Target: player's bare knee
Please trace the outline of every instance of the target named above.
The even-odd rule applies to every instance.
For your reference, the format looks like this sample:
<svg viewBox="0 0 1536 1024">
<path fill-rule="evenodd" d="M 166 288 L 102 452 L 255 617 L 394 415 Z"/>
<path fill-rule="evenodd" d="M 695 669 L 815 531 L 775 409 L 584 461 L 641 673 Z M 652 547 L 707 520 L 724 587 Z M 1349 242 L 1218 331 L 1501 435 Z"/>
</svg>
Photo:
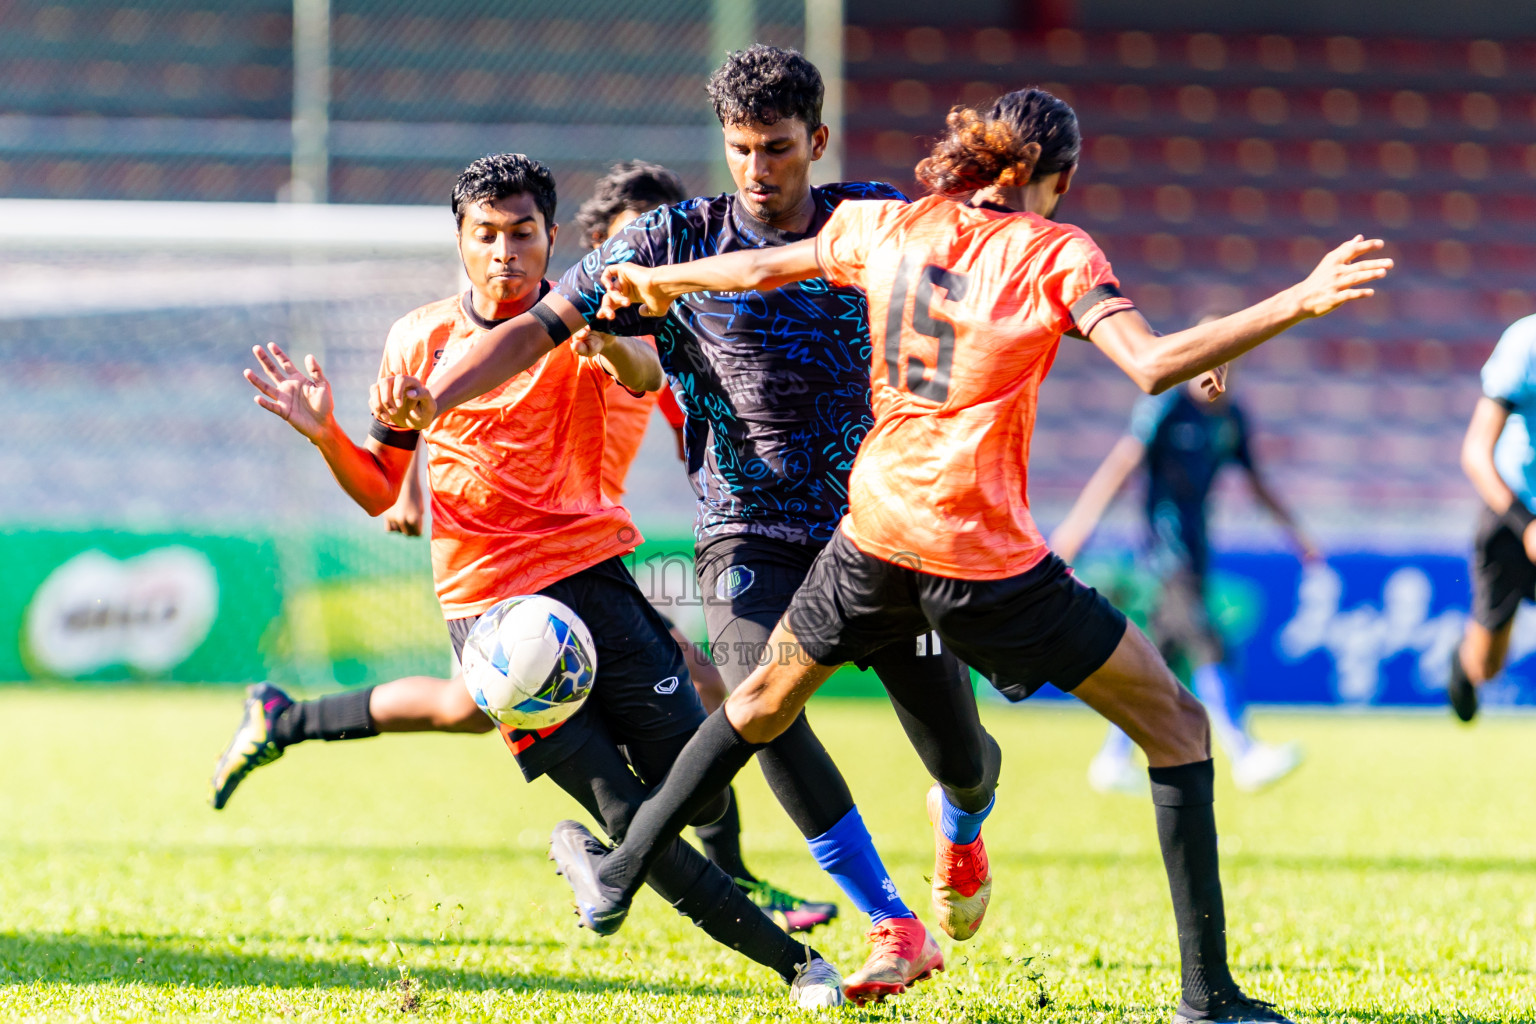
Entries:
<svg viewBox="0 0 1536 1024">
<path fill-rule="evenodd" d="M 1211 732 L 1209 716 L 1203 704 L 1192 694 L 1181 686 L 1178 691 L 1178 726 L 1177 735 L 1181 741 L 1181 745 L 1186 746 L 1205 757 L 1210 756 Z"/>
</svg>

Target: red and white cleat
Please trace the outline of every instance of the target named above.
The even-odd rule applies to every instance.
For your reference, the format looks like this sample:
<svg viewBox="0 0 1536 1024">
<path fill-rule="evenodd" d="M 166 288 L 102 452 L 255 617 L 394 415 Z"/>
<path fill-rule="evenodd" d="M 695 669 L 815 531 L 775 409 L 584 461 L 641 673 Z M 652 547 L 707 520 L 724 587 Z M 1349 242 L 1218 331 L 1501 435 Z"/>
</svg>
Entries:
<svg viewBox="0 0 1536 1024">
<path fill-rule="evenodd" d="M 887 996 L 902 993 L 911 985 L 944 969 L 943 955 L 936 941 L 917 918 L 896 918 L 883 921 L 873 927 L 867 936 L 874 948 L 863 966 L 844 980 L 843 991 L 848 1000 L 860 1005 L 870 1001 L 879 1002 Z"/>
<path fill-rule="evenodd" d="M 931 902 L 941 928 L 954 939 L 963 941 L 973 936 L 982 924 L 989 904 L 992 882 L 984 841 L 980 836 L 968 844 L 956 844 L 945 837 L 940 826 L 942 789 L 935 783 L 928 792 L 927 809 L 930 822 L 934 829 L 936 860 L 932 883 Z"/>
</svg>

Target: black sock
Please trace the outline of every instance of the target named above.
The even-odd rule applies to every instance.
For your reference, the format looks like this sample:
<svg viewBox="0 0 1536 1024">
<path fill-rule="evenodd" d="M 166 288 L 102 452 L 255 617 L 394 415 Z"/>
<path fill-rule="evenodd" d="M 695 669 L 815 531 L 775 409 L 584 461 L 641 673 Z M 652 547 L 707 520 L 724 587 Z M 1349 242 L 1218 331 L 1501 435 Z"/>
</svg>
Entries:
<svg viewBox="0 0 1536 1024">
<path fill-rule="evenodd" d="M 707 858 L 735 880 L 750 882 L 758 880 L 744 864 L 741 846 L 739 810 L 734 788 L 726 788 L 727 807 L 725 812 L 716 822 L 695 828 L 695 833 Z"/>
<path fill-rule="evenodd" d="M 378 734 L 369 712 L 369 703 L 372 687 L 330 695 L 314 700 L 297 702 L 283 711 L 274 724 L 273 738 L 282 748 L 308 739 L 343 740 L 371 737 Z"/>
<path fill-rule="evenodd" d="M 1159 841 L 1168 877 L 1177 926 L 1182 970 L 1183 1000 L 1193 1010 L 1207 1010 L 1238 992 L 1227 965 L 1224 907 L 1219 872 L 1216 831 L 1213 808 L 1213 761 L 1208 760 L 1171 768 L 1149 768 Z"/>
<path fill-rule="evenodd" d="M 1469 686 L 1473 685 L 1460 657 L 1459 649 L 1452 654 L 1450 670 L 1451 690 L 1459 686 Z"/>
<path fill-rule="evenodd" d="M 758 758 L 759 765 L 773 794 L 805 838 L 811 840 L 825 834 L 843 820 L 855 807 L 851 793 L 841 773 L 810 726 L 803 710 L 786 730 L 764 747 Z"/>
<path fill-rule="evenodd" d="M 778 972 L 786 982 L 793 982 L 798 967 L 819 954 L 789 936 L 742 891 L 727 874 L 703 858 L 678 837 L 664 848 L 646 879 L 649 885 L 682 914 L 688 917 L 715 940 Z"/>
<path fill-rule="evenodd" d="M 708 717 L 683 749 L 664 780 L 641 805 L 627 829 L 624 841 L 604 858 L 598 880 L 629 898 L 637 891 L 655 857 L 671 842 L 700 810 L 725 789 L 761 746 L 745 741 L 730 724 L 722 707 Z"/>
</svg>

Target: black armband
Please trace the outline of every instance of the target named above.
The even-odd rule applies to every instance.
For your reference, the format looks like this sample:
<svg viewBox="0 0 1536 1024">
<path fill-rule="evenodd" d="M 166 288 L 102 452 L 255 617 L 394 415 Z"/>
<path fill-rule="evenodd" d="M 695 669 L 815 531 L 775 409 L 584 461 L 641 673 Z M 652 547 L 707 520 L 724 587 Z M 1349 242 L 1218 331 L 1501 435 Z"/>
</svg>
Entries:
<svg viewBox="0 0 1536 1024">
<path fill-rule="evenodd" d="M 418 445 L 420 430 L 406 430 L 398 429 L 377 419 L 373 419 L 368 435 L 373 439 L 385 445 L 408 451 L 415 451 Z"/>
<path fill-rule="evenodd" d="M 1116 286 L 1107 283 L 1092 288 L 1070 307 L 1069 313 L 1079 336 L 1086 339 L 1096 325 L 1108 316 L 1135 308 L 1134 303 L 1123 295 Z"/>
<path fill-rule="evenodd" d="M 571 337 L 572 331 L 556 313 L 541 301 L 528 312 L 544 326 L 554 345 L 559 345 Z"/>
<path fill-rule="evenodd" d="M 1501 518 L 1503 522 L 1511 528 L 1517 536 L 1523 537 L 1525 530 L 1532 522 L 1536 522 L 1536 514 L 1526 507 L 1519 497 L 1514 497 L 1508 509 Z"/>
</svg>

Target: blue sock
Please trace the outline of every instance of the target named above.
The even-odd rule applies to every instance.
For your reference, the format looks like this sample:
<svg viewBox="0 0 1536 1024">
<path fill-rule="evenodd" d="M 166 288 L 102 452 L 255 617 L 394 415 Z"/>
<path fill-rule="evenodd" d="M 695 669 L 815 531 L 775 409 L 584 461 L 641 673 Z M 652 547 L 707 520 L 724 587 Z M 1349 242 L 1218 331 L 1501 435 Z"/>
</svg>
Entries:
<svg viewBox="0 0 1536 1024">
<path fill-rule="evenodd" d="M 966 812 L 952 804 L 941 786 L 941 817 L 940 826 L 943 833 L 951 842 L 963 845 L 974 842 L 978 838 L 983 823 L 995 805 L 995 795 L 982 810 L 975 812 Z"/>
<path fill-rule="evenodd" d="M 821 868 L 829 873 L 858 909 L 868 915 L 875 924 L 887 919 L 916 916 L 902 901 L 873 844 L 856 806 L 826 833 L 807 841 L 813 857 Z"/>
</svg>

